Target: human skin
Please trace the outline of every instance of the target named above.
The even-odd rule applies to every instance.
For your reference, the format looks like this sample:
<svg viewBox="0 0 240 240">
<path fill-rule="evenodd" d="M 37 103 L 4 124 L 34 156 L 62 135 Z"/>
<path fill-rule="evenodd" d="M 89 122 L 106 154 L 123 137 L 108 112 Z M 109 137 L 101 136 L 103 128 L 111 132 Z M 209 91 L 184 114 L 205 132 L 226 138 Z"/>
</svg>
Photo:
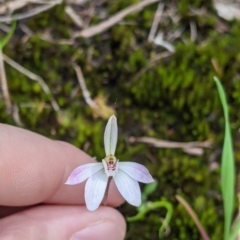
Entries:
<svg viewBox="0 0 240 240">
<path fill-rule="evenodd" d="M 108 206 L 100 206 L 96 211 L 92 212 L 88 211 L 85 206 L 84 195 L 85 182 L 74 186 L 64 185 L 70 173 L 78 166 L 86 163 L 95 162 L 95 160 L 79 149 L 65 142 L 51 140 L 38 134 L 19 128 L 3 124 L 0 124 L 0 239 L 3 240 L 69 240 L 94 240 L 98 239 L 113 240 L 120 240 L 124 239 L 126 225 L 123 217 L 118 211 L 113 208 L 122 204 L 124 200 L 119 193 L 113 181 L 110 183 L 108 198 Z"/>
</svg>

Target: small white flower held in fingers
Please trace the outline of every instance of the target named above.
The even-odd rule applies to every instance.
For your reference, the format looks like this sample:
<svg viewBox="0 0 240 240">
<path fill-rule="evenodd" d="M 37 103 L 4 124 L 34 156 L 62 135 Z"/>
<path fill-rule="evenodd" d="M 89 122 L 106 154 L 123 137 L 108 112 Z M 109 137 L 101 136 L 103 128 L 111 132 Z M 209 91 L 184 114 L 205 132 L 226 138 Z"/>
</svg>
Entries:
<svg viewBox="0 0 240 240">
<path fill-rule="evenodd" d="M 109 177 L 113 178 L 119 191 L 126 201 L 131 204 L 138 207 L 141 203 L 141 195 L 140 188 L 138 182 L 146 183 L 150 183 L 154 181 L 152 177 L 146 167 L 140 164 L 132 162 L 121 162 L 114 156 L 117 142 L 118 133 L 117 120 L 113 114 L 109 119 L 105 130 L 104 137 L 104 144 L 106 156 L 102 161 L 102 163 L 90 163 L 80 166 L 73 170 L 73 171 L 68 178 L 65 184 L 72 185 L 78 184 L 86 180 L 87 180 L 85 188 L 85 199 L 86 205 L 88 210 L 93 211 L 97 209 L 101 203 L 104 197 L 105 192 L 107 188 Z"/>
</svg>

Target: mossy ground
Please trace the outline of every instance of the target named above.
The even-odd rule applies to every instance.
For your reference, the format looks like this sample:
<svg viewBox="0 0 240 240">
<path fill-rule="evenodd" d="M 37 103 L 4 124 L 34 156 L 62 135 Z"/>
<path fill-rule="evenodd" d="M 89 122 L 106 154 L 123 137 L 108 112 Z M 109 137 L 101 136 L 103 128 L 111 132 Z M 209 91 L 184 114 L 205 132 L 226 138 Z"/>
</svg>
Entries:
<svg viewBox="0 0 240 240">
<path fill-rule="evenodd" d="M 219 163 L 224 129 L 222 109 L 213 78 L 214 74 L 219 76 L 226 90 L 230 106 L 230 112 L 235 149 L 236 165 L 240 162 L 239 128 L 240 124 L 240 22 L 234 20 L 227 22 L 219 18 L 212 7 L 211 1 L 190 0 L 183 0 L 172 3 L 180 20 L 174 23 L 171 18 L 161 22 L 160 27 L 166 35 L 180 28 L 184 29 L 181 35 L 171 42 L 175 47 L 175 53 L 158 61 L 149 68 L 149 62 L 158 54 L 166 50 L 147 41 L 157 4 L 150 5 L 139 12 L 127 16 L 122 23 L 114 26 L 105 32 L 89 39 L 77 38 L 73 44 L 57 44 L 42 40 L 41 35 L 49 33 L 55 40 L 70 38 L 72 29 L 76 28 L 64 11 L 64 4 L 29 19 L 18 22 L 17 29 L 12 39 L 4 49 L 4 53 L 45 80 L 61 109 L 61 114 L 54 111 L 50 104 L 50 98 L 42 90 L 40 85 L 21 74 L 6 64 L 6 70 L 12 102 L 18 105 L 20 117 L 25 128 L 55 139 L 61 139 L 69 142 L 84 150 L 89 154 L 100 159 L 104 157 L 103 144 L 103 135 L 106 119 L 93 113 L 92 109 L 87 105 L 79 88 L 77 78 L 71 62 L 72 58 L 81 66 L 87 85 L 92 97 L 96 97 L 103 105 L 107 104 L 117 113 L 119 128 L 119 140 L 116 156 L 121 159 L 144 163 L 159 183 L 156 191 L 151 195 L 149 200 L 154 201 L 164 198 L 173 204 L 174 214 L 170 224 L 171 232 L 165 239 L 192 240 L 200 239 L 197 229 L 185 210 L 175 199 L 175 194 L 180 194 L 190 203 L 213 240 L 221 240 L 223 225 L 223 217 L 222 202 L 219 181 L 219 167 L 210 172 L 210 164 L 214 162 Z M 181 150 L 152 148 L 144 144 L 129 144 L 127 140 L 130 136 L 147 136 L 178 142 L 213 140 L 213 147 L 200 156 L 189 155 Z M 144 221 L 129 223 L 126 239 L 158 239 L 159 220 L 166 213 L 163 211 L 154 211 L 149 213 Z M 107 1 L 104 6 L 106 14 L 110 15 L 137 1 Z M 14 125 L 12 118 L 6 114 L 3 99 L 0 103 L 0 121 Z M 135 215 L 136 209 L 126 204 L 119 208 L 125 217 Z M 33 31 L 33 35 L 24 41 L 20 24 L 25 24 Z M 195 42 L 191 41 L 190 22 L 195 22 L 197 29 L 197 38 Z M 96 24 L 102 20 L 97 16 L 92 18 L 91 24 Z M 193 14 L 192 8 L 202 10 L 202 14 Z M 166 1 L 167 6 L 171 7 L 170 3 Z"/>
</svg>

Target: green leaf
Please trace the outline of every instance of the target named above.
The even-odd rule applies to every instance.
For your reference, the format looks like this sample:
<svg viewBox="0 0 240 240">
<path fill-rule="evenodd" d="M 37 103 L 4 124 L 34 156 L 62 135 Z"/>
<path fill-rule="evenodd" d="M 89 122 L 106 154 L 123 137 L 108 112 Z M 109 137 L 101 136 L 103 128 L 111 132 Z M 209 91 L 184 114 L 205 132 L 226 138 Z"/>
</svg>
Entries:
<svg viewBox="0 0 240 240">
<path fill-rule="evenodd" d="M 149 184 L 145 186 L 144 190 L 144 194 L 147 196 L 148 196 L 153 193 L 156 189 L 158 185 L 158 181 L 156 179 L 154 182 Z"/>
<path fill-rule="evenodd" d="M 218 91 L 223 108 L 224 115 L 225 121 L 225 134 L 223 148 L 221 164 L 221 185 L 223 201 L 224 213 L 225 220 L 224 223 L 224 240 L 229 240 L 231 224 L 233 216 L 234 198 L 235 173 L 234 166 L 234 158 L 233 153 L 231 133 L 230 128 L 228 112 L 228 107 L 226 98 L 224 90 L 218 78 L 214 77 L 218 90 Z"/>
<path fill-rule="evenodd" d="M 16 26 L 16 21 L 15 19 L 12 23 L 10 30 L 7 34 L 3 39 L 0 39 L 0 49 L 4 49 L 2 48 L 8 43 L 12 36 L 15 30 Z"/>
<path fill-rule="evenodd" d="M 142 194 L 142 201 L 145 202 L 147 200 L 148 196 L 152 194 L 156 189 L 158 185 L 158 181 L 156 179 L 154 182 L 149 184 L 145 186 L 143 191 Z"/>
</svg>

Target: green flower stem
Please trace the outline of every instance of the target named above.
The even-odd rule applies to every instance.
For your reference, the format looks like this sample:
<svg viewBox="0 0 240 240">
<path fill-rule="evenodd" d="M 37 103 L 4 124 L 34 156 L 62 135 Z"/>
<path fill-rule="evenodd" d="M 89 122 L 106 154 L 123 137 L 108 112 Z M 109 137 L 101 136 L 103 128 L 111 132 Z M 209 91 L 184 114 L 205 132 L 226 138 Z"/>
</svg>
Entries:
<svg viewBox="0 0 240 240">
<path fill-rule="evenodd" d="M 139 213 L 136 215 L 132 217 L 128 217 L 127 220 L 127 221 L 131 222 L 136 221 L 143 220 L 146 214 L 150 211 L 155 210 L 162 207 L 166 209 L 167 211 L 166 215 L 163 222 L 162 223 L 161 227 L 159 229 L 159 238 L 161 238 L 163 236 L 164 232 L 167 228 L 171 219 L 173 212 L 173 208 L 171 204 L 171 203 L 168 202 L 163 200 L 162 201 L 152 202 L 143 203 L 138 209 Z"/>
</svg>

